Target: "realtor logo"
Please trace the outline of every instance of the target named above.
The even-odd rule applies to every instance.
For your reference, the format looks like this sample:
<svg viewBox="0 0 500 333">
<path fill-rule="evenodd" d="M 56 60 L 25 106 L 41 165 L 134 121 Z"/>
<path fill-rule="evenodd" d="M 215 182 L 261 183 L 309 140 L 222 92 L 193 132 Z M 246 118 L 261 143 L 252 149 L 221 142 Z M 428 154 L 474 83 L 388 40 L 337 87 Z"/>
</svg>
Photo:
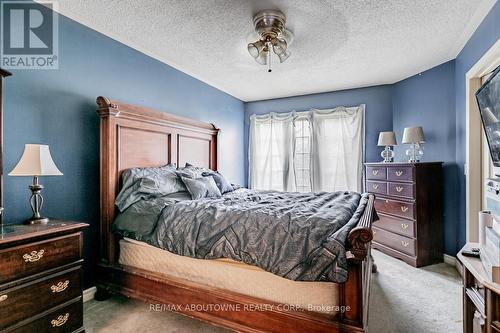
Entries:
<svg viewBox="0 0 500 333">
<path fill-rule="evenodd" d="M 57 2 L 53 1 L 40 1 L 36 3 L 29 1 L 2 1 L 0 14 L 1 18 L 0 31 L 1 40 L 0 47 L 0 67 L 7 69 L 58 69 L 58 17 L 54 9 L 57 9 Z"/>
</svg>

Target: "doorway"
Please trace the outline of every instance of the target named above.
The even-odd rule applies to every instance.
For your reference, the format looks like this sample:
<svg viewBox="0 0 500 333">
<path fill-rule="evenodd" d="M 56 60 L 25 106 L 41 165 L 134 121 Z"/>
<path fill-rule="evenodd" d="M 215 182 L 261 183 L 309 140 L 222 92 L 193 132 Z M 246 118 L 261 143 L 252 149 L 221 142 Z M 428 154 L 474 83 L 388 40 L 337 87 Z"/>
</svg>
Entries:
<svg viewBox="0 0 500 333">
<path fill-rule="evenodd" d="M 500 63 L 500 40 L 498 40 L 466 74 L 466 163 L 465 167 L 466 181 L 466 242 L 478 242 L 478 212 L 484 208 L 484 180 L 492 175 L 491 160 L 489 156 L 489 152 L 482 128 L 481 120 L 475 97 L 475 93 L 481 86 L 488 76 Z"/>
</svg>

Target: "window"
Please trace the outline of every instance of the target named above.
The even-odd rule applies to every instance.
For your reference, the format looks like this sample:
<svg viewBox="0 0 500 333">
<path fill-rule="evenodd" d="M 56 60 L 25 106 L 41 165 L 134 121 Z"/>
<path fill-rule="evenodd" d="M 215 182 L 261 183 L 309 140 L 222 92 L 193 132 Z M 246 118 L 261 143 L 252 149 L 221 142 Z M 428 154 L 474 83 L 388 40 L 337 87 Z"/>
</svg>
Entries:
<svg viewBox="0 0 500 333">
<path fill-rule="evenodd" d="M 310 131 L 310 123 L 306 117 L 296 119 L 294 123 L 295 137 L 294 164 L 296 190 L 299 192 L 311 192 L 310 165 L 311 153 L 310 148 L 311 144 Z"/>
<path fill-rule="evenodd" d="M 335 109 L 285 113 L 272 113 L 262 116 L 251 115 L 250 120 L 249 147 L 249 186 L 254 189 L 287 191 L 291 192 L 346 191 L 362 191 L 362 170 L 364 133 L 363 129 L 364 105 L 359 106 L 347 108 L 341 107 Z"/>
</svg>

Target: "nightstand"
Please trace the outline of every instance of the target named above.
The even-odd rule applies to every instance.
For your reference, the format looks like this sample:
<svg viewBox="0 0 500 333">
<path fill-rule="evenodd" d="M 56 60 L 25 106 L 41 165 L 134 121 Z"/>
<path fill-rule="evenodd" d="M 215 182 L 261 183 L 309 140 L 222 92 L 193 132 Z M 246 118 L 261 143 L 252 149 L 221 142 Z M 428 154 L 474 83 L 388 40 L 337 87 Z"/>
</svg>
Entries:
<svg viewBox="0 0 500 333">
<path fill-rule="evenodd" d="M 0 332 L 83 332 L 82 293 L 82 253 L 83 237 L 82 230 L 89 224 L 58 220 L 51 220 L 47 225 L 4 225 L 0 232 Z"/>
</svg>

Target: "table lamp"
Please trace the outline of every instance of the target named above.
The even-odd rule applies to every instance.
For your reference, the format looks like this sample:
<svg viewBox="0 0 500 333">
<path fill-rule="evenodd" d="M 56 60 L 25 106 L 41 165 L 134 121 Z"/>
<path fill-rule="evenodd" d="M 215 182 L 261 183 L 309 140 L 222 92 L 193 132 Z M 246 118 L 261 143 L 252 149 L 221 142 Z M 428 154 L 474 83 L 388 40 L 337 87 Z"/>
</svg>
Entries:
<svg viewBox="0 0 500 333">
<path fill-rule="evenodd" d="M 45 224 L 50 220 L 45 217 L 41 217 L 40 211 L 43 205 L 43 198 L 41 194 L 43 187 L 38 180 L 38 176 L 58 176 L 63 175 L 57 167 L 52 159 L 48 145 L 30 144 L 26 144 L 23 154 L 21 158 L 13 170 L 9 174 L 9 176 L 29 176 L 33 177 L 33 184 L 28 187 L 32 193 L 30 200 L 30 204 L 34 215 L 29 219 L 25 221 L 25 224 Z"/>
<path fill-rule="evenodd" d="M 391 131 L 386 131 L 388 132 L 380 132 L 378 140 L 378 146 L 385 146 L 385 148 L 380 155 L 384 158 L 383 162 L 385 163 L 392 162 L 394 161 L 394 153 L 391 149 L 391 146 L 393 146 L 397 145 L 395 134 L 395 133 Z"/>
<path fill-rule="evenodd" d="M 409 156 L 409 162 L 412 163 L 419 162 L 420 158 L 423 154 L 423 149 L 421 146 L 422 143 L 425 143 L 425 139 L 422 127 L 408 127 L 404 129 L 402 143 L 407 144 L 411 144 L 411 148 L 406 151 L 406 155 Z"/>
</svg>

